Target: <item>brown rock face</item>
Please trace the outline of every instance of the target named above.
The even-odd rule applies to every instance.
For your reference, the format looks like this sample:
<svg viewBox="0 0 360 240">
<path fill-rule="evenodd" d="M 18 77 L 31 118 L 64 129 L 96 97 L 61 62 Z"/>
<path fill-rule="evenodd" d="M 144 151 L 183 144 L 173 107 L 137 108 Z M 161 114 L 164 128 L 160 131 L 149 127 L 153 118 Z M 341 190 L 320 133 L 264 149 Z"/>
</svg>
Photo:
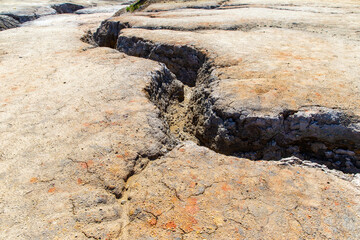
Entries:
<svg viewBox="0 0 360 240">
<path fill-rule="evenodd" d="M 167 1 L 146 5 L 141 10 L 111 18 L 112 13 L 98 13 L 85 9 L 81 15 L 69 14 L 45 16 L 13 29 L 0 31 L 0 239 L 257 239 L 360 239 L 360 233 L 360 175 L 356 174 L 360 169 L 359 80 L 359 38 L 358 29 L 360 6 L 356 1 L 233 1 Z M 89 45 L 79 39 L 95 42 L 102 47 Z M 11 7 L 20 4 L 7 0 Z M 100 5 L 111 8 L 103 0 Z M 72 2 L 83 5 L 81 0 Z"/>
</svg>

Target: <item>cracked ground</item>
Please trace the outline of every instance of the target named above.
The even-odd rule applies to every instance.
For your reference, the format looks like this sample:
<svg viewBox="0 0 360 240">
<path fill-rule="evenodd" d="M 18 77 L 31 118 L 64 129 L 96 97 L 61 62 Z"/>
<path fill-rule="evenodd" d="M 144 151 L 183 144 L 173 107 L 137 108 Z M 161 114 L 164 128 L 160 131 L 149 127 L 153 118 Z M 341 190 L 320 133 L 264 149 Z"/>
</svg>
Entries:
<svg viewBox="0 0 360 240">
<path fill-rule="evenodd" d="M 219 153 L 218 134 L 222 128 L 214 135 L 215 142 L 204 142 L 208 129 L 206 125 L 208 114 L 218 111 L 233 118 L 237 112 L 249 111 L 257 116 L 276 116 L 285 109 L 299 109 L 300 119 L 310 112 L 301 108 L 313 106 L 329 109 L 339 109 L 351 118 L 345 126 L 353 143 L 332 149 L 330 153 L 352 158 L 344 163 L 356 165 L 358 157 L 359 73 L 358 64 L 360 7 L 356 1 L 255 1 L 242 2 L 234 1 L 192 1 L 151 4 L 141 11 L 111 18 L 112 13 L 96 13 L 88 15 L 67 14 L 42 17 L 16 28 L 0 32 L 0 239 L 289 239 L 360 239 L 360 174 L 348 174 L 310 163 L 300 164 L 289 161 L 256 161 Z M 202 103 L 204 92 L 214 105 L 205 110 L 193 108 L 193 114 L 204 114 L 204 121 L 193 126 L 194 141 L 183 141 L 174 134 L 171 123 L 164 115 L 164 109 L 173 114 L 179 103 L 170 97 L 162 102 L 175 102 L 172 110 L 151 99 L 147 90 L 157 76 L 167 72 L 175 90 L 182 84 L 174 80 L 179 76 L 177 63 L 181 64 L 181 59 L 160 58 L 167 54 L 142 56 L 142 51 L 121 46 L 118 50 L 106 47 L 95 47 L 80 40 L 88 30 L 95 32 L 103 20 L 109 18 L 109 22 L 128 23 L 120 33 L 122 39 L 135 39 L 164 46 L 188 46 L 203 53 L 212 66 L 211 76 L 217 81 L 189 92 L 194 95 L 185 101 L 189 105 L 198 95 Z M 329 148 L 336 144 L 314 142 L 314 150 Z M 104 31 L 104 39 L 113 38 L 111 31 Z"/>
</svg>

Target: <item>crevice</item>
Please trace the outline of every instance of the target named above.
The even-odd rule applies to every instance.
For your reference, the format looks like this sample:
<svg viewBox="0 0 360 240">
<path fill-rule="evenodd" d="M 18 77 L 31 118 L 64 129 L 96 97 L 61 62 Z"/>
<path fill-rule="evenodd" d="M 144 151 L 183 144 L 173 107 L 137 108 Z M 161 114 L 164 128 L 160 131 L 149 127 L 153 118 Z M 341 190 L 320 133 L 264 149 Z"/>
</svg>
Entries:
<svg viewBox="0 0 360 240">
<path fill-rule="evenodd" d="M 82 231 L 82 233 L 86 238 L 90 239 L 101 240 L 101 238 L 98 238 L 94 236 L 88 234 L 84 231 Z"/>
<path fill-rule="evenodd" d="M 36 19 L 40 17 L 41 16 L 36 15 L 35 13 L 32 15 L 19 15 L 12 13 L 3 13 L 5 14 L 1 14 L 9 17 L 10 17 L 14 19 L 20 24 L 30 21 L 36 20 Z"/>
<path fill-rule="evenodd" d="M 104 189 L 109 193 L 115 196 L 116 199 L 121 199 L 125 197 L 125 193 L 128 189 L 126 187 L 130 178 L 142 172 L 148 165 L 149 161 L 154 161 L 160 158 L 166 154 L 167 152 L 158 152 L 155 154 L 138 154 L 134 159 L 130 160 L 129 160 L 133 165 L 127 174 L 122 180 L 124 181 L 123 187 L 121 189 L 116 186 L 112 185 L 110 186 L 105 184 Z M 140 159 L 148 159 L 145 161 L 140 161 Z M 100 176 L 99 179 L 102 182 L 104 182 L 101 178 Z M 170 151 L 171 149 L 167 150 Z"/>
<path fill-rule="evenodd" d="M 116 44 L 120 31 L 125 28 L 130 28 L 131 26 L 127 23 L 123 23 L 105 20 L 101 24 L 101 25 L 93 35 L 93 40 L 98 46 L 105 47 L 116 48 Z M 84 39 L 89 39 L 89 37 L 88 37 Z"/>
<path fill-rule="evenodd" d="M 197 77 L 197 73 L 204 63 L 206 59 L 204 54 L 200 51 L 194 48 L 185 45 L 179 46 L 166 44 L 154 43 L 150 41 L 135 37 L 130 38 L 125 36 L 120 35 L 117 40 L 116 49 L 129 55 L 134 56 L 145 58 L 164 63 L 171 73 L 175 74 L 177 79 L 181 81 L 184 84 L 190 87 L 194 87 L 196 83 Z"/>
<path fill-rule="evenodd" d="M 132 27 L 127 23 L 111 22 L 105 21 L 93 36 L 98 45 L 112 47 L 129 55 L 154 60 L 165 65 L 162 69 L 151 74 L 151 82 L 145 89 L 149 98 L 161 111 L 161 117 L 168 123 L 170 132 L 180 140 L 191 140 L 222 154 L 248 158 L 255 160 L 278 160 L 292 156 L 326 165 L 329 169 L 337 169 L 347 173 L 360 173 L 360 132 L 359 119 L 339 109 L 332 109 L 319 106 L 305 106 L 298 109 L 285 109 L 271 115 L 263 115 L 260 111 L 238 107 L 237 109 L 228 109 L 216 103 L 217 99 L 212 94 L 212 85 L 220 81 L 213 73 L 215 69 L 211 61 L 206 55 L 206 51 L 185 45 L 174 45 L 154 42 L 136 37 L 128 37 L 120 34 L 120 30 L 127 27 Z"/>
<path fill-rule="evenodd" d="M 184 201 L 180 196 L 178 193 L 179 192 L 175 189 L 177 188 L 173 188 L 168 185 L 168 184 L 163 181 L 160 182 L 168 189 L 173 192 L 174 192 L 174 195 L 179 201 L 184 202 Z"/>
<path fill-rule="evenodd" d="M 7 15 L 1 15 L 0 13 L 0 31 L 1 31 L 17 27 L 20 25 L 20 22 L 12 17 Z"/>
</svg>

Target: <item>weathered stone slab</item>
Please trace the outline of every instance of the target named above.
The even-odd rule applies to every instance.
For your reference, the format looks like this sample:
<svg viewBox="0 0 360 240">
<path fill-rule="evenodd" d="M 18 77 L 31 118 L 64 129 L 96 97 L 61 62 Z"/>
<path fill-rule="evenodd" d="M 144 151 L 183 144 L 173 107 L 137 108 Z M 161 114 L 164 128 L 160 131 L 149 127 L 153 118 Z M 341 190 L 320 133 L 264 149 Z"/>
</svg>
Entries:
<svg viewBox="0 0 360 240">
<path fill-rule="evenodd" d="M 359 174 L 354 174 L 360 169 L 359 148 L 359 75 L 358 64 L 359 36 L 357 32 L 359 6 L 356 1 L 235 1 L 189 1 L 156 3 L 132 14 L 123 14 L 105 21 L 96 32 L 94 39 L 99 45 L 115 48 L 96 47 L 79 41 L 83 39 L 92 42 L 88 29 L 94 30 L 109 14 L 70 14 L 48 16 L 26 23 L 20 28 L 0 32 L 0 239 L 319 239 L 359 239 Z M 331 170 L 318 162 L 343 171 Z"/>
<path fill-rule="evenodd" d="M 16 27 L 19 25 L 19 22 L 13 18 L 5 15 L 0 15 L 0 31 Z"/>
<path fill-rule="evenodd" d="M 140 175 L 132 177 L 128 182 L 126 197 L 130 200 L 124 205 L 128 212 L 129 220 L 121 239 L 133 238 L 138 239 L 279 239 L 357 239 L 360 233 L 358 227 L 360 219 L 358 215 L 359 207 L 358 189 L 354 188 L 350 183 L 315 169 L 306 168 L 297 166 L 287 167 L 271 162 L 254 162 L 244 159 L 222 156 L 188 141 L 185 145 L 179 146 L 165 157 L 150 164 Z M 344 195 L 343 189 L 348 189 L 348 195 Z"/>
<path fill-rule="evenodd" d="M 197 137 L 201 143 L 219 152 L 227 154 L 238 154 L 249 153 L 241 156 L 258 159 L 276 159 L 293 155 L 310 155 L 306 158 L 321 159 L 329 166 L 352 172 L 351 167 L 356 166 L 360 156 L 359 114 L 360 94 L 357 67 L 360 63 L 357 53 L 360 49 L 359 36 L 356 32 L 358 17 L 359 5 L 352 2 L 354 13 L 349 12 L 348 4 L 343 10 L 333 3 L 328 8 L 335 8 L 334 12 L 312 10 L 325 7 L 310 1 L 291 5 L 279 2 L 270 3 L 214 2 L 161 3 L 151 5 L 142 11 L 118 16 L 104 22 L 95 34 L 95 40 L 102 46 L 110 46 L 130 55 L 148 58 L 165 63 L 181 82 L 192 87 L 184 112 L 188 114 L 186 131 Z M 355 154 L 336 154 L 337 149 L 345 149 Z M 215 10 L 203 6 L 216 3 Z M 173 57 L 176 51 L 181 53 L 181 57 Z M 169 109 L 170 115 L 180 110 Z M 324 146 L 320 149 L 316 147 L 320 141 Z M 191 53 L 189 48 L 198 53 Z M 154 10 L 159 6 L 159 11 Z"/>
<path fill-rule="evenodd" d="M 119 200 L 128 177 L 144 168 L 148 161 L 166 153 L 174 143 L 164 123 L 159 117 L 160 112 L 149 100 L 143 90 L 151 79 L 149 72 L 164 71 L 164 66 L 152 61 L 126 56 L 112 49 L 94 48 L 80 41 L 82 34 L 90 28 L 96 26 L 109 15 L 90 14 L 92 15 L 69 15 L 49 16 L 36 20 L 23 27 L 0 33 L 0 75 L 1 81 L 0 96 L 0 134 L 2 140 L 0 144 L 0 180 L 1 184 L 0 238 L 11 239 L 87 239 L 83 233 L 90 234 L 98 228 L 97 234 L 116 236 L 121 228 L 121 218 L 123 213 Z"/>
</svg>

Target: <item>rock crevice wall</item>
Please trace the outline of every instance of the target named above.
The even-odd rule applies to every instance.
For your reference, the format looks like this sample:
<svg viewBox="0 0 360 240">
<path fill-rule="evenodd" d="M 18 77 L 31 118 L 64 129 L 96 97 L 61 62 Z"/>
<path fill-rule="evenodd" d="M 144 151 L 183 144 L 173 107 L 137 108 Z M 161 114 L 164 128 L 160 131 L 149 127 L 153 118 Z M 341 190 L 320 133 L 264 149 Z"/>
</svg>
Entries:
<svg viewBox="0 0 360 240">
<path fill-rule="evenodd" d="M 173 133 L 183 140 L 193 140 L 220 153 L 253 159 L 277 160 L 294 155 L 303 159 L 307 159 L 324 164 L 331 168 L 339 169 L 348 172 L 359 172 L 360 164 L 360 132 L 359 119 L 348 114 L 339 109 L 332 109 L 320 106 L 305 106 L 297 110 L 286 109 L 266 115 L 253 109 L 224 107 L 220 100 L 213 93 L 213 88 L 221 81 L 214 73 L 215 68 L 209 59 L 203 51 L 190 46 L 158 43 L 135 37 L 122 36 L 120 30 L 130 26 L 126 23 L 104 21 L 93 37 L 99 46 L 112 47 L 129 55 L 150 59 L 165 64 L 168 70 L 161 73 L 154 73 L 150 84 L 147 89 L 150 98 L 160 109 L 163 117 L 167 120 Z"/>
</svg>

